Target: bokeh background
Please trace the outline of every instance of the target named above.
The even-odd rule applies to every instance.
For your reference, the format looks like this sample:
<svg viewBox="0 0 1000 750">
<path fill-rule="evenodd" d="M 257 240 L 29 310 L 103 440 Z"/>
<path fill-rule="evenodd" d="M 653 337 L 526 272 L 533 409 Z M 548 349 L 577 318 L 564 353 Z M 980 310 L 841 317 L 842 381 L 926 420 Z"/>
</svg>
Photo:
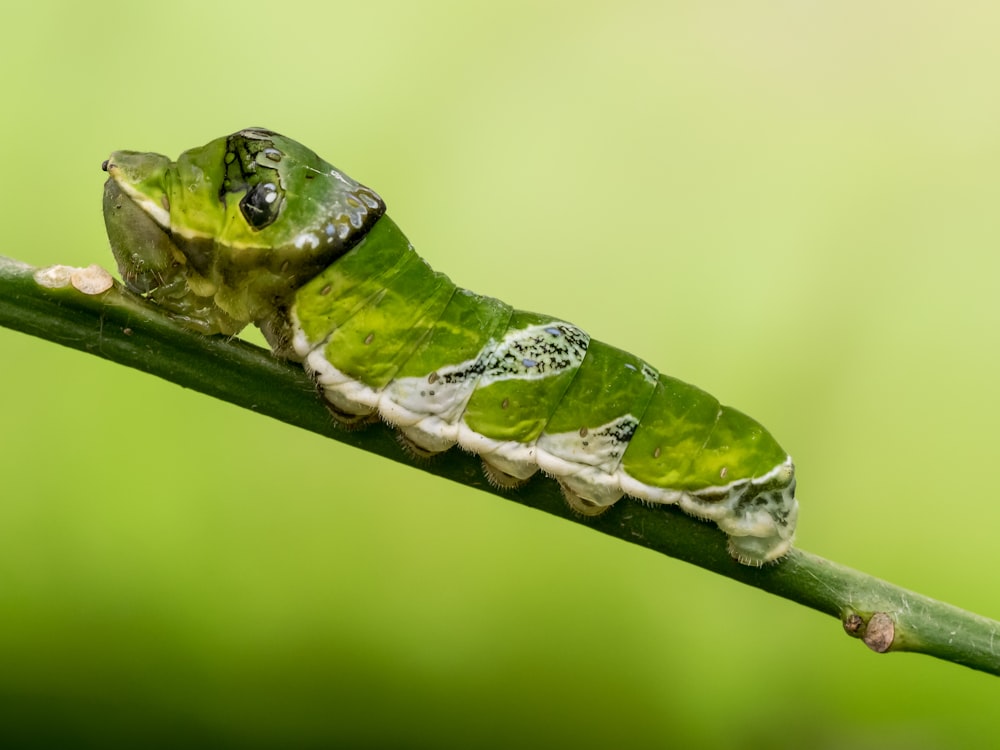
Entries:
<svg viewBox="0 0 1000 750">
<path fill-rule="evenodd" d="M 555 312 L 759 418 L 794 456 L 799 470 L 801 547 L 988 616 L 1000 618 L 997 463 L 1000 194 L 1000 10 L 987 4 L 938 2 L 296 2 L 36 2 L 1 9 L 3 253 L 33 263 L 111 264 L 100 209 L 103 158 L 120 147 L 176 153 L 247 125 L 263 125 L 295 137 L 383 195 L 393 216 L 429 262 L 462 284 L 526 308 Z M 612 746 L 954 748 L 994 735 L 1000 685 L 995 678 L 920 656 L 871 654 L 828 617 L 564 521 L 443 481 L 77 352 L 0 329 L 0 738 L 9 742 L 266 747 L 608 747 Z"/>
</svg>

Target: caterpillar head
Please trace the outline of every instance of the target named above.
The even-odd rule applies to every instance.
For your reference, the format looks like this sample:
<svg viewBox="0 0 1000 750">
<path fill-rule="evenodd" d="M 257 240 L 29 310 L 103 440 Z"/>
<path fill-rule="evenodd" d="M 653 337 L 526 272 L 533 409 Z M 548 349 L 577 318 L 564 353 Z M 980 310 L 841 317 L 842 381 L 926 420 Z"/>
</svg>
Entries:
<svg viewBox="0 0 1000 750">
<path fill-rule="evenodd" d="M 130 289 L 163 306 L 181 321 L 204 332 L 234 334 L 248 323 L 266 320 L 279 310 L 293 290 L 363 239 L 366 233 L 384 212 L 384 204 L 375 192 L 356 182 L 295 141 L 265 129 L 250 128 L 184 152 L 175 162 L 159 154 L 128 151 L 115 151 L 101 166 L 109 174 L 104 193 L 104 215 L 110 242 L 121 273 Z"/>
</svg>

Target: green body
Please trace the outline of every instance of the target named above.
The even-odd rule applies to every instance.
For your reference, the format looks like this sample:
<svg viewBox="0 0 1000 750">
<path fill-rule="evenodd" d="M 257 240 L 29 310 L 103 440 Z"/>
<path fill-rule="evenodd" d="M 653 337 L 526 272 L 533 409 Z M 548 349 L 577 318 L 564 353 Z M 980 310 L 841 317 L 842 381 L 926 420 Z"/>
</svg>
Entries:
<svg viewBox="0 0 1000 750">
<path fill-rule="evenodd" d="M 106 163 L 105 214 L 110 240 L 126 284 L 202 332 L 233 334 L 250 322 L 259 325 L 278 354 L 301 361 L 315 377 L 332 412 L 347 423 L 380 417 L 392 424 L 416 451 L 431 454 L 458 445 L 481 456 L 489 476 L 501 484 L 517 484 L 540 469 L 560 482 L 569 503 L 582 513 L 595 514 L 627 495 L 652 503 L 675 503 L 691 514 L 712 520 L 730 536 L 730 550 L 739 561 L 755 565 L 781 557 L 791 546 L 797 512 L 792 461 L 762 426 L 699 389 L 660 373 L 637 357 L 592 339 L 577 327 L 558 318 L 515 310 L 501 301 L 467 292 L 427 265 L 384 211 L 382 199 L 292 140 L 265 130 L 249 129 L 186 152 L 175 162 L 155 154 L 116 151 Z"/>
</svg>

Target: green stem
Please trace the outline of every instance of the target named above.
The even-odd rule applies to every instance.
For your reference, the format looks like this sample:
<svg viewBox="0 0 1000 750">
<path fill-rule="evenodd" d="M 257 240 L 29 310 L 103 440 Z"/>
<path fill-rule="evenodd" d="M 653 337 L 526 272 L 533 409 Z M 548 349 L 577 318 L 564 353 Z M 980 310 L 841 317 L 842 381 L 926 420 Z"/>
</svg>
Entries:
<svg viewBox="0 0 1000 750">
<path fill-rule="evenodd" d="M 85 294 L 71 287 L 51 288 L 35 282 L 35 268 L 0 257 L 0 325 L 30 334 L 148 372 L 178 384 L 417 468 L 549 513 L 685 561 L 840 618 L 847 633 L 864 641 L 873 651 L 915 651 L 995 674 L 1000 674 L 1000 624 L 796 549 L 777 563 L 759 569 L 740 565 L 727 555 L 725 535 L 713 526 L 685 515 L 673 507 L 651 507 L 624 501 L 597 518 L 581 518 L 566 507 L 556 483 L 537 477 L 516 491 L 502 491 L 488 485 L 475 458 L 455 449 L 429 461 L 413 458 L 401 449 L 391 430 L 381 424 L 360 432 L 343 430 L 331 419 L 303 370 L 241 340 L 204 336 L 183 328 L 154 308 L 116 286 L 99 294 Z"/>
</svg>

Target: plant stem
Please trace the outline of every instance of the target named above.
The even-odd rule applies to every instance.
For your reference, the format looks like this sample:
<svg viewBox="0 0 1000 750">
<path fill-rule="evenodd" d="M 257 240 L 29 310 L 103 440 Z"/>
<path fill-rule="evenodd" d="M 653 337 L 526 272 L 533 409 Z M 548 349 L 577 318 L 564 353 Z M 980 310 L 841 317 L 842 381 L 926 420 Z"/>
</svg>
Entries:
<svg viewBox="0 0 1000 750">
<path fill-rule="evenodd" d="M 365 430 L 345 431 L 334 422 L 316 394 L 313 384 L 300 367 L 277 359 L 267 351 L 239 340 L 205 336 L 185 329 L 117 284 L 103 293 L 86 295 L 68 284 L 55 289 L 35 282 L 35 268 L 0 256 L 0 325 L 100 356 L 410 466 L 552 514 L 701 567 L 837 617 L 847 633 L 864 641 L 873 651 L 916 651 L 994 674 L 1000 674 L 1000 624 L 796 549 L 782 560 L 759 569 L 738 564 L 726 553 L 726 536 L 713 526 L 690 517 L 671 506 L 648 506 L 624 500 L 596 519 L 579 517 L 566 506 L 556 483 L 537 477 L 515 491 L 497 490 L 486 481 L 475 457 L 454 449 L 430 461 L 413 458 L 400 447 L 391 429 L 379 424 Z"/>
</svg>

